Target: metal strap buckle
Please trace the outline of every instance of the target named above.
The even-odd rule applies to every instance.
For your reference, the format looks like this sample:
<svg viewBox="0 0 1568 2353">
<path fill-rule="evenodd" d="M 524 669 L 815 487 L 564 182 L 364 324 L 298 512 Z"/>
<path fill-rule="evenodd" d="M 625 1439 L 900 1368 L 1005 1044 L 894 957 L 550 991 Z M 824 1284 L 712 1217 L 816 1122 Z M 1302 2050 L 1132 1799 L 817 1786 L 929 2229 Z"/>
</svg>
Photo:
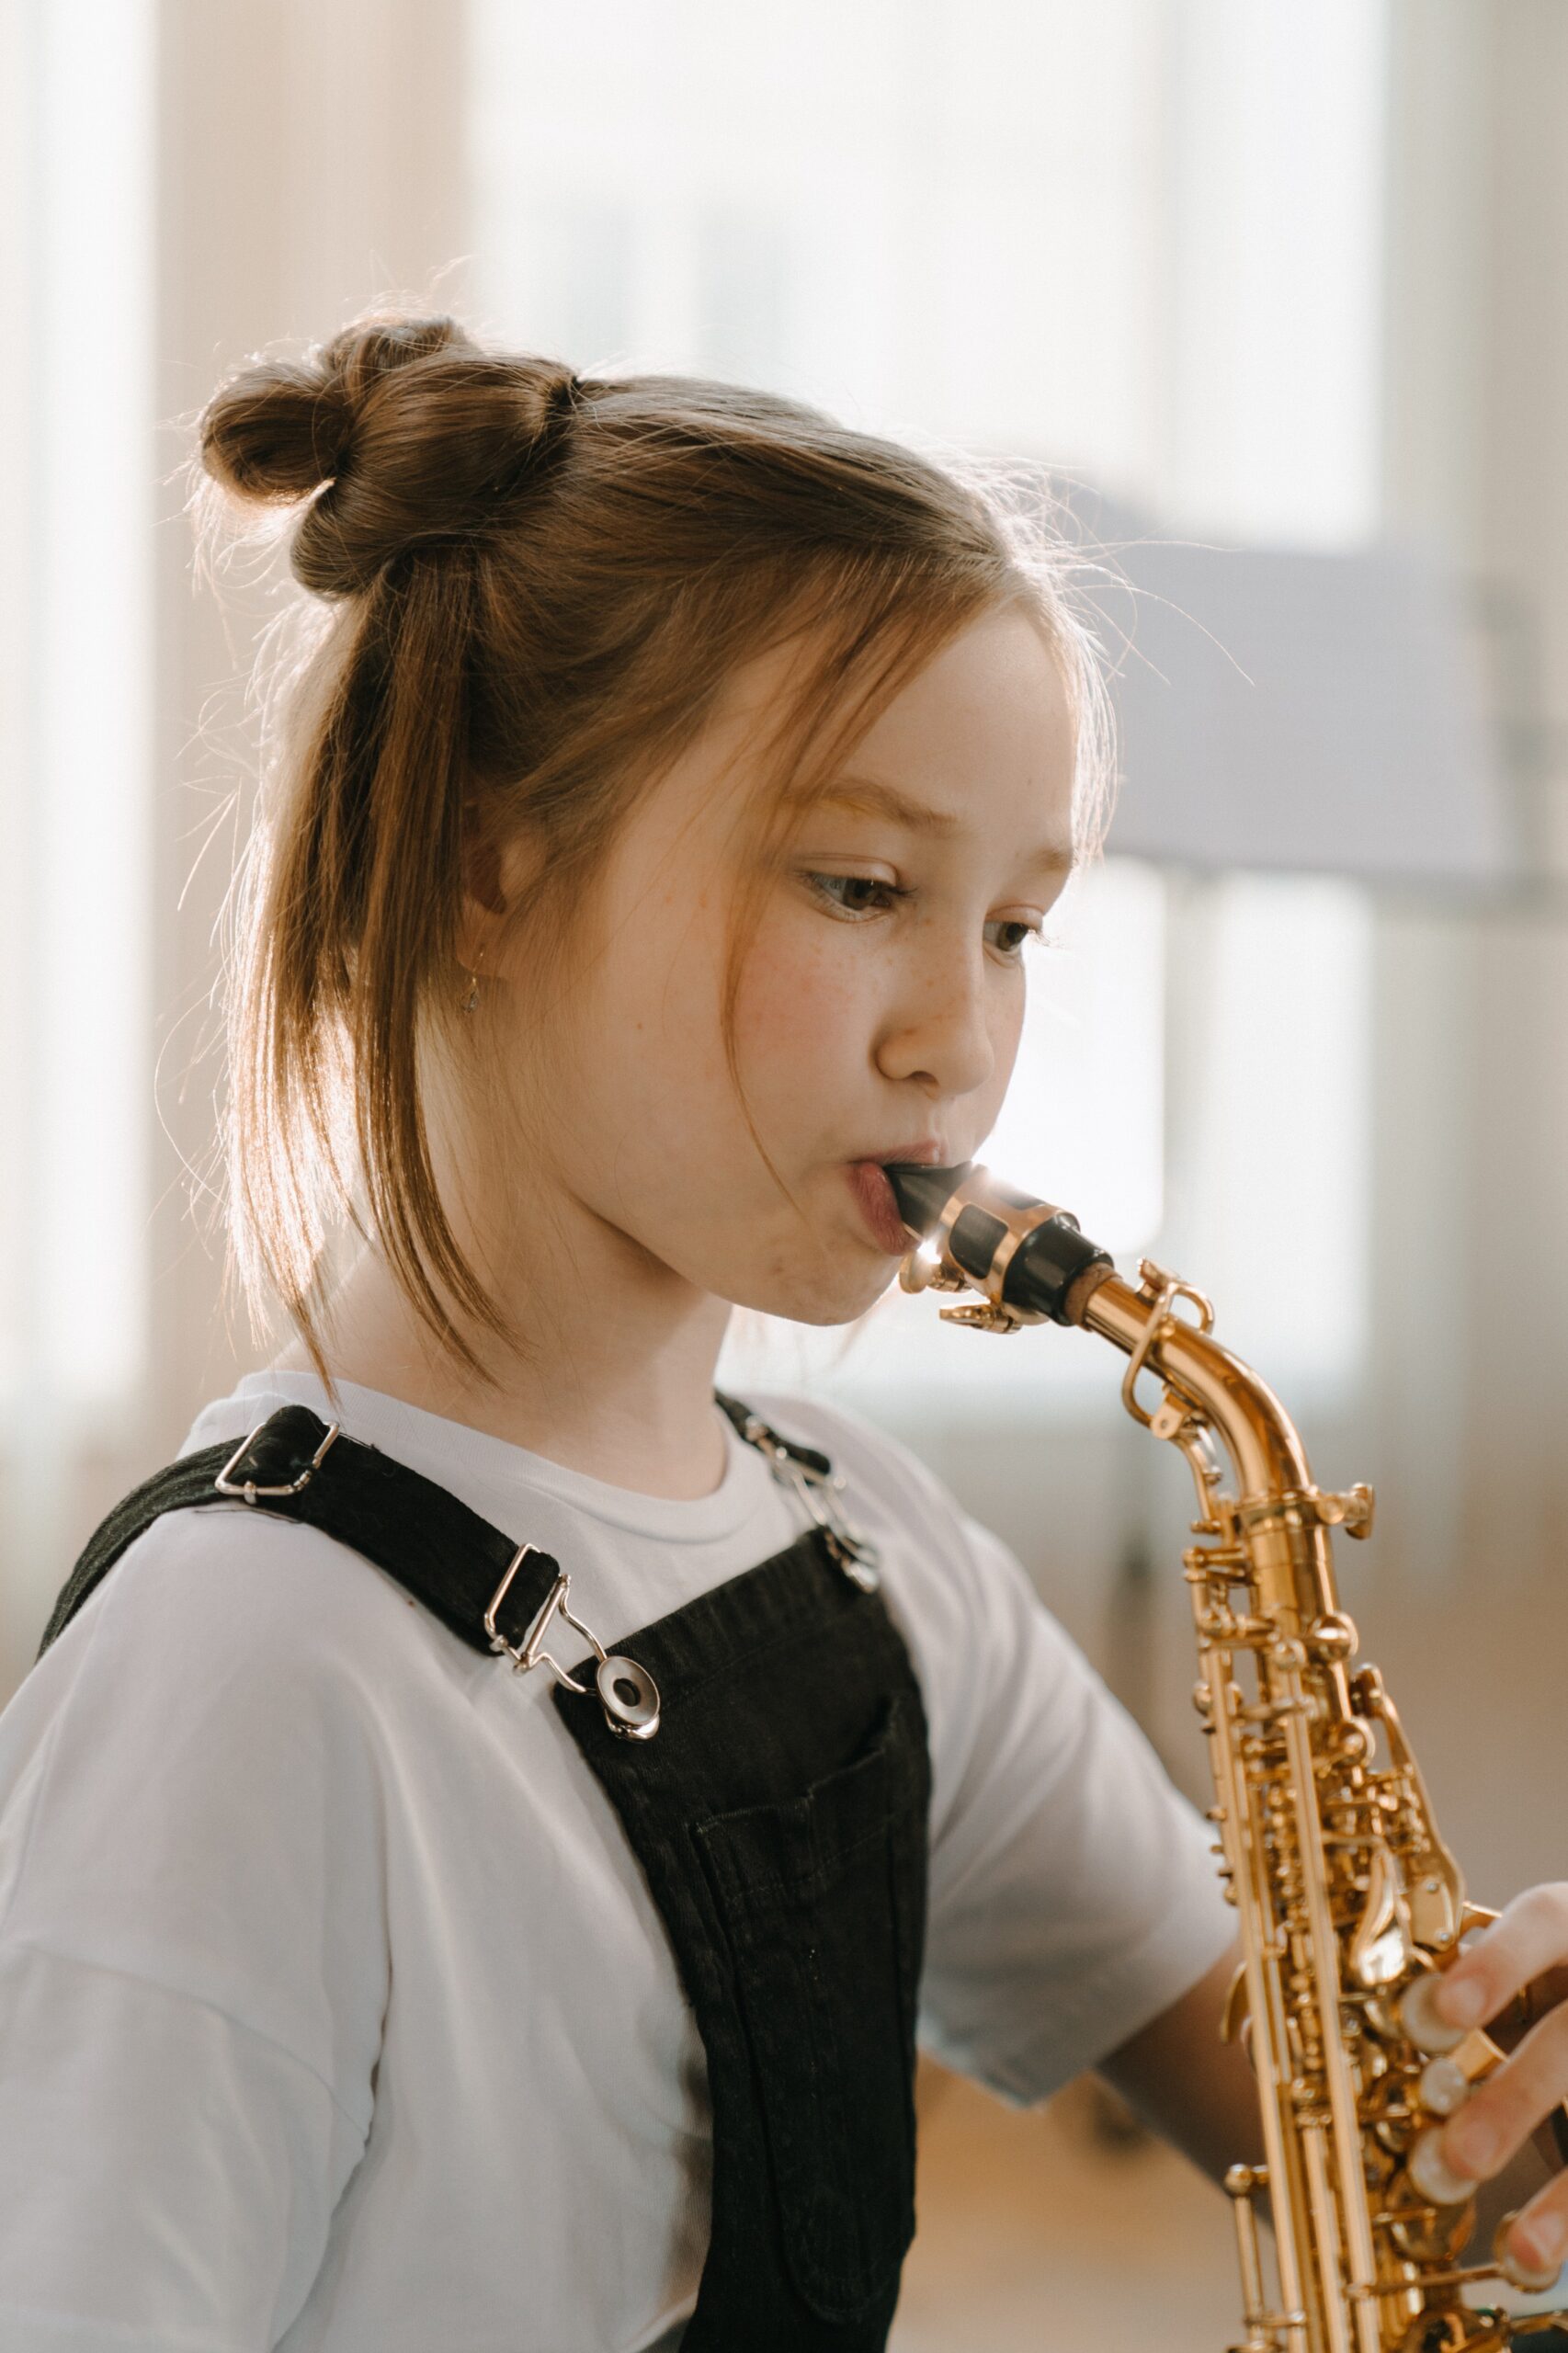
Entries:
<svg viewBox="0 0 1568 2353">
<path fill-rule="evenodd" d="M 642 1740 L 654 1737 L 660 1723 L 660 1697 L 652 1675 L 627 1656 L 607 1653 L 595 1632 L 569 1608 L 570 1574 L 562 1570 L 519 1645 L 510 1643 L 495 1624 L 496 1615 L 524 1560 L 540 1549 L 526 1542 L 517 1548 L 485 1610 L 483 1622 L 494 1652 L 510 1658 L 514 1673 L 526 1673 L 540 1665 L 546 1666 L 562 1687 L 585 1697 L 589 1687 L 574 1677 L 543 1645 L 552 1620 L 558 1616 L 587 1640 L 597 1662 L 594 1682 L 610 1731 L 621 1737 Z"/>
<path fill-rule="evenodd" d="M 755 1416 L 748 1416 L 743 1436 L 763 1454 L 777 1480 L 796 1494 L 825 1537 L 831 1553 L 848 1577 L 864 1591 L 875 1592 L 881 1585 L 879 1547 L 851 1524 L 839 1504 L 847 1483 L 843 1475 L 819 1470 L 801 1460 Z"/>
<path fill-rule="evenodd" d="M 225 1496 L 242 1496 L 246 1504 L 254 1506 L 259 1499 L 287 1497 L 301 1492 L 318 1470 L 340 1431 L 340 1424 L 332 1424 L 309 1463 L 291 1483 L 262 1485 L 252 1480 L 235 1480 L 233 1474 L 266 1426 L 266 1422 L 256 1426 L 233 1453 L 214 1480 L 215 1492 Z"/>
</svg>

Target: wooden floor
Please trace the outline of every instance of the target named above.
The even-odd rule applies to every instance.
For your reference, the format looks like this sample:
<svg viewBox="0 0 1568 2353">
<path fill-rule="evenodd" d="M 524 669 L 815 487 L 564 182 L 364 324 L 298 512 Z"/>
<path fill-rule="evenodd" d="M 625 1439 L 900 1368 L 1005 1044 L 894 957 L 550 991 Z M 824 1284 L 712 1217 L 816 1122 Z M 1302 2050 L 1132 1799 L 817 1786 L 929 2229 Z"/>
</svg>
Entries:
<svg viewBox="0 0 1568 2353">
<path fill-rule="evenodd" d="M 961 2079 L 923 2070 L 917 2237 L 906 2263 L 892 2353 L 1221 2353 L 1242 2335 L 1233 2229 L 1225 2196 L 1172 2152 L 1143 2135 L 1119 2139 L 1106 2129 L 1109 2111 L 1088 2085 L 1076 2086 L 1042 2109 L 1013 2111 Z"/>
</svg>

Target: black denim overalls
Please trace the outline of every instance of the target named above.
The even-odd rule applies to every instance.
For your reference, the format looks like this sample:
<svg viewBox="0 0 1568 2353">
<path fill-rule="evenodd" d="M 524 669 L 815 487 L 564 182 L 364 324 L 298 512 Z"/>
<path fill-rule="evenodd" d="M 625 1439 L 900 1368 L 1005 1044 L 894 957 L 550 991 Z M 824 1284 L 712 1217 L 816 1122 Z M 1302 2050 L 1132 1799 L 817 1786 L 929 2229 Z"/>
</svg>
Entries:
<svg viewBox="0 0 1568 2353">
<path fill-rule="evenodd" d="M 43 1641 L 46 1648 L 132 1540 L 164 1512 L 232 1496 L 321 1529 L 376 1563 L 475 1648 L 554 1667 L 547 1647 L 559 1611 L 587 1634 L 598 1660 L 557 1683 L 553 1704 L 613 1804 L 659 1908 L 707 2055 L 713 2134 L 712 2234 L 684 2353 L 872 2353 L 886 2342 L 915 2218 L 914 2020 L 924 1937 L 929 1769 L 924 1709 L 906 1650 L 876 1591 L 869 1552 L 836 1516 L 826 1460 L 784 1441 L 733 1401 L 720 1400 L 739 1430 L 807 1501 L 816 1523 L 786 1550 L 605 1651 L 572 1610 L 559 1563 L 483 1522 L 446 1490 L 376 1449 L 335 1434 L 302 1405 L 278 1410 L 234 1452 L 222 1446 L 184 1458 L 142 1484 L 97 1530 L 64 1588 Z"/>
</svg>

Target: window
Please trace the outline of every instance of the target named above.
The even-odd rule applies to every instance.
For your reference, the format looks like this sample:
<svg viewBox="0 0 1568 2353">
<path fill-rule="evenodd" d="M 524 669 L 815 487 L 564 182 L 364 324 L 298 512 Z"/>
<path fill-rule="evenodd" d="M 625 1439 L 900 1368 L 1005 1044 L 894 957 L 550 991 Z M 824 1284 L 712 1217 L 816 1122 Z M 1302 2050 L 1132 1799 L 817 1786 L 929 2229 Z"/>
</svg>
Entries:
<svg viewBox="0 0 1568 2353">
<path fill-rule="evenodd" d="M 594 365 L 643 366 L 748 377 L 903 437 L 1042 460 L 1192 529 L 1323 547 L 1356 542 L 1377 524 L 1384 16 L 1360 0 L 987 0 L 983 7 L 744 10 L 686 0 L 653 15 L 625 0 L 566 17 L 532 0 L 474 0 L 472 85 L 480 307 L 505 337 Z M 1223 1329 L 1271 1375 L 1344 1406 L 1358 1377 L 1364 1335 L 1345 1302 L 1365 1295 L 1370 911 L 1350 885 L 1275 878 L 1166 881 L 1113 859 L 1081 890 L 1058 949 L 1033 962 L 1030 1021 L 1010 1100 L 986 1157 L 1072 1207 L 1122 1254 L 1150 1245 L 1218 1296 Z M 1073 1343 L 986 1347 L 937 1327 L 931 1302 L 891 1300 L 854 1338 L 774 1335 L 765 1352 L 785 1380 L 801 1371 L 897 1415 L 966 1361 L 961 1393 L 1049 1398 L 1063 1412 L 1107 1384 Z"/>
</svg>

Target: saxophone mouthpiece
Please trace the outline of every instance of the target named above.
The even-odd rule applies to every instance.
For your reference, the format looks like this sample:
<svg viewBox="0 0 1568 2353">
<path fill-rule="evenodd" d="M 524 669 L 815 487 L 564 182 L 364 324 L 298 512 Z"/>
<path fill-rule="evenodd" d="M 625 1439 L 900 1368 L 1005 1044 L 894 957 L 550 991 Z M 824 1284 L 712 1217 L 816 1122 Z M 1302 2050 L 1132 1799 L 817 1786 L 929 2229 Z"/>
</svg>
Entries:
<svg viewBox="0 0 1568 2353">
<path fill-rule="evenodd" d="M 949 1199 L 970 1171 L 971 1162 L 947 1168 L 936 1168 L 916 1164 L 888 1164 L 884 1172 L 892 1189 L 899 1214 L 908 1229 L 922 1240 L 935 1228 Z"/>
<path fill-rule="evenodd" d="M 973 1162 L 945 1169 L 895 1162 L 885 1168 L 901 1219 L 939 1264 L 935 1278 L 941 1289 L 972 1289 L 982 1294 L 986 1306 L 944 1311 L 950 1318 L 989 1330 L 1010 1330 L 1048 1318 L 1061 1324 L 1078 1324 L 1092 1290 L 1113 1271 L 1109 1256 L 1084 1237 L 1070 1213 L 1002 1183 Z M 924 1288 L 925 1277 L 905 1288 Z"/>
</svg>

